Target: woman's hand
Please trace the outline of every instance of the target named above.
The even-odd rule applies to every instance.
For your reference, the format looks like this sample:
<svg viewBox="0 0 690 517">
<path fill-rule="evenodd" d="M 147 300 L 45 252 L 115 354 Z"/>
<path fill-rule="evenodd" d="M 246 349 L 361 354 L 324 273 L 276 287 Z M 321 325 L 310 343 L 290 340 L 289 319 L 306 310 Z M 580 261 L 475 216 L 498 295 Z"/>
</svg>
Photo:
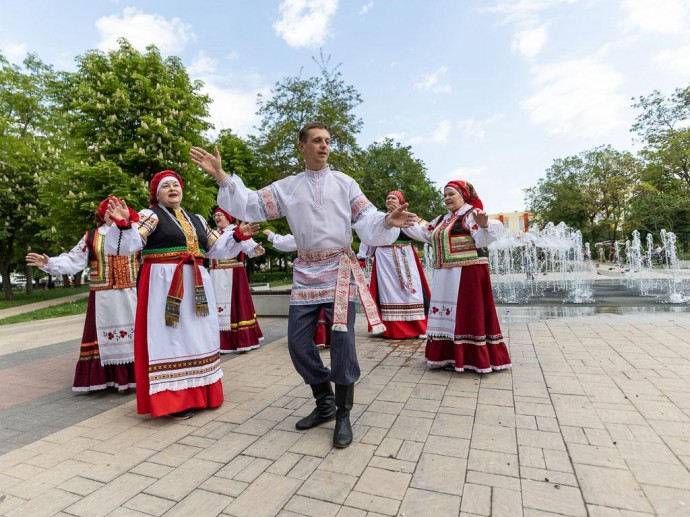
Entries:
<svg viewBox="0 0 690 517">
<path fill-rule="evenodd" d="M 253 236 L 257 234 L 259 229 L 259 223 L 248 223 L 244 222 L 239 225 L 239 230 L 243 235 L 248 236 Z"/>
<path fill-rule="evenodd" d="M 47 255 L 43 254 L 32 253 L 28 253 L 25 258 L 27 266 L 37 267 L 41 268 L 46 266 L 48 262 L 49 258 Z"/>
<path fill-rule="evenodd" d="M 110 218 L 112 220 L 117 223 L 120 222 L 124 222 L 125 225 L 129 224 L 130 218 L 130 213 L 128 208 L 126 204 L 123 200 L 116 198 L 112 198 L 108 205 L 107 214 Z"/>
<path fill-rule="evenodd" d="M 480 227 L 485 229 L 488 228 L 488 224 L 489 218 L 488 214 L 483 210 L 475 209 L 474 216 L 475 221 Z"/>
</svg>

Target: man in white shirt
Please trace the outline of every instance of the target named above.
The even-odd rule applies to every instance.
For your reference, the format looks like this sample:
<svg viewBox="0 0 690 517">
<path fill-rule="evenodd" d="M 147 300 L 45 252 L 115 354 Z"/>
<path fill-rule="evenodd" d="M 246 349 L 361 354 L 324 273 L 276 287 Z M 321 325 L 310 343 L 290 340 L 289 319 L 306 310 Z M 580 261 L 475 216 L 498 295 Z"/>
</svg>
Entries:
<svg viewBox="0 0 690 517">
<path fill-rule="evenodd" d="M 295 369 L 311 387 L 316 401 L 316 410 L 295 424 L 298 429 L 307 429 L 336 418 L 333 442 L 336 447 L 346 447 L 353 441 L 349 416 L 354 397 L 354 385 L 360 374 L 354 338 L 355 299 L 358 294 L 374 333 L 385 330 L 366 284 L 364 276 L 352 248 L 352 228 L 356 231 L 362 241 L 370 245 L 389 245 L 400 235 L 398 228 L 413 226 L 417 215 L 407 212 L 407 204 L 388 214 L 381 213 L 366 199 L 356 181 L 341 172 L 331 170 L 328 164 L 331 140 L 329 129 L 322 123 L 311 123 L 300 130 L 298 146 L 305 159 L 306 170 L 299 174 L 285 177 L 258 191 L 249 190 L 238 176 L 224 173 L 217 147 L 212 154 L 196 146 L 190 153 L 193 161 L 216 179 L 219 186 L 218 205 L 244 221 L 258 222 L 286 217 L 297 246 L 298 257 L 294 262 L 292 291 L 288 323 L 288 347 Z M 332 317 L 331 369 L 325 367 L 312 340 L 319 313 L 323 306 Z M 335 395 L 331 387 L 331 380 L 335 385 Z"/>
</svg>

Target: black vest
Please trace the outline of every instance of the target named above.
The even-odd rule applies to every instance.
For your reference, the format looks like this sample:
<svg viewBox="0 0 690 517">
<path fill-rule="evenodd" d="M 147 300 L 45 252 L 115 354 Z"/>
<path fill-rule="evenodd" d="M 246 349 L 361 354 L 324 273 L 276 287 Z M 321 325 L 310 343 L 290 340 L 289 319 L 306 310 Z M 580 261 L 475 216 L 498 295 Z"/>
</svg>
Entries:
<svg viewBox="0 0 690 517">
<path fill-rule="evenodd" d="M 151 209 L 158 217 L 158 223 L 153 232 L 148 236 L 146 244 L 143 249 L 144 251 L 163 250 L 174 248 L 187 247 L 186 236 L 182 230 L 171 218 L 175 218 L 174 209 L 156 205 Z M 190 214 L 183 210 L 182 211 L 195 229 L 200 250 L 205 253 L 208 248 L 208 241 L 204 224 L 196 214 Z"/>
</svg>

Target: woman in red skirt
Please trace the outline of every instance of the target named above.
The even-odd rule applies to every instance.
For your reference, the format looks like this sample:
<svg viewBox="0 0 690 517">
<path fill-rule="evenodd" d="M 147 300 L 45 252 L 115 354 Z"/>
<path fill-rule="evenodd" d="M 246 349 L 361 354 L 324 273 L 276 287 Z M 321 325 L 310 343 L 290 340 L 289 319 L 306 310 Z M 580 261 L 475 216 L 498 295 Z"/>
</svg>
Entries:
<svg viewBox="0 0 690 517">
<path fill-rule="evenodd" d="M 449 212 L 438 217 L 425 227 L 419 225 L 406 229 L 407 233 L 432 245 L 435 259 L 432 292 L 427 330 L 428 338 L 425 352 L 427 367 L 451 369 L 459 372 L 469 369 L 482 373 L 511 368 L 510 356 L 502 335 L 493 297 L 489 271 L 488 258 L 484 248 L 494 241 L 504 228 L 499 221 L 490 221 L 474 188 L 469 182 L 458 180 L 449 182 L 444 189 L 444 202 Z"/>
<path fill-rule="evenodd" d="M 26 257 L 27 265 L 37 267 L 49 274 L 76 274 L 89 267 L 89 297 L 79 356 L 76 366 L 73 387 L 74 392 L 93 392 L 111 387 L 123 392 L 135 387 L 134 354 L 133 333 L 137 299 L 136 280 L 139 264 L 139 253 L 134 254 L 130 257 L 120 257 L 106 254 L 104 247 L 105 236 L 111 224 L 107 209 L 110 197 L 100 203 L 96 215 L 97 226 L 87 231 L 77 245 L 68 252 L 55 257 L 49 257 L 45 254 L 29 253 Z M 137 214 L 132 211 L 131 216 L 133 221 L 139 220 Z"/>
<path fill-rule="evenodd" d="M 237 258 L 225 259 L 210 259 L 209 271 L 216 295 L 220 328 L 220 353 L 237 353 L 246 352 L 259 348 L 261 342 L 264 338 L 258 322 L 243 259 L 245 253 L 250 257 L 262 256 L 265 252 L 262 246 L 251 238 L 241 242 L 244 251 Z M 236 228 L 233 224 L 239 224 L 231 215 L 219 208 L 215 208 L 213 216 L 219 232 L 232 231 Z"/>
</svg>

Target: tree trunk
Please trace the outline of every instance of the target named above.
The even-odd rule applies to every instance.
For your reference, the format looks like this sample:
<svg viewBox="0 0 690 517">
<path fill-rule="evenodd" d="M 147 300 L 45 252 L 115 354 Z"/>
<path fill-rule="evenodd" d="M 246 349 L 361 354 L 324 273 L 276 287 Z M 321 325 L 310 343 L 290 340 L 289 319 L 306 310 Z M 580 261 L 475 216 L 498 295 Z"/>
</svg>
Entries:
<svg viewBox="0 0 690 517">
<path fill-rule="evenodd" d="M 33 273 L 33 267 L 27 265 L 25 268 L 26 285 L 25 288 L 27 294 L 30 295 L 33 293 L 34 284 Z"/>
<path fill-rule="evenodd" d="M 69 275 L 64 274 L 62 275 L 63 281 L 63 288 L 66 287 L 71 287 Z"/>
<path fill-rule="evenodd" d="M 80 271 L 74 275 L 74 287 L 76 288 L 81 286 L 82 284 L 82 275 L 83 271 L 84 270 Z"/>
<path fill-rule="evenodd" d="M 13 300 L 13 294 L 11 286 L 10 273 L 10 266 L 9 262 L 5 263 L 0 263 L 0 275 L 2 278 L 3 290 L 6 300 L 9 301 Z"/>
</svg>

